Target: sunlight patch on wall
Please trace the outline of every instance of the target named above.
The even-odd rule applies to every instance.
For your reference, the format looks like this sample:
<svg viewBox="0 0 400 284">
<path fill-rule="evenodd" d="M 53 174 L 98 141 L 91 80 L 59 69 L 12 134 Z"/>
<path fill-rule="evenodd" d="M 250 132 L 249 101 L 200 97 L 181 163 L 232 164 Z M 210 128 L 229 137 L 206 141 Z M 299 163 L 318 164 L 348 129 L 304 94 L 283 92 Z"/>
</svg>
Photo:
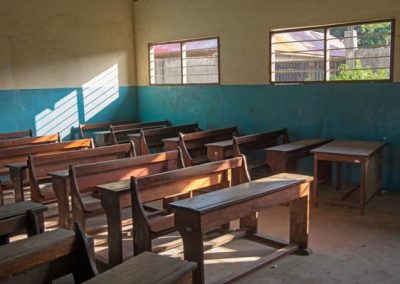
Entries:
<svg viewBox="0 0 400 284">
<path fill-rule="evenodd" d="M 70 133 L 71 127 L 79 127 L 79 120 L 77 98 L 77 91 L 75 90 L 67 95 L 63 98 L 57 102 L 55 104 L 53 109 L 47 108 L 35 116 L 35 120 L 36 136 L 51 134 L 59 132 L 62 138 L 67 137 Z"/>
<path fill-rule="evenodd" d="M 111 67 L 95 77 L 86 83 L 82 85 L 83 91 L 84 113 L 84 118 L 86 122 L 92 118 L 97 114 L 104 109 L 119 97 L 118 65 L 117 63 Z"/>
</svg>

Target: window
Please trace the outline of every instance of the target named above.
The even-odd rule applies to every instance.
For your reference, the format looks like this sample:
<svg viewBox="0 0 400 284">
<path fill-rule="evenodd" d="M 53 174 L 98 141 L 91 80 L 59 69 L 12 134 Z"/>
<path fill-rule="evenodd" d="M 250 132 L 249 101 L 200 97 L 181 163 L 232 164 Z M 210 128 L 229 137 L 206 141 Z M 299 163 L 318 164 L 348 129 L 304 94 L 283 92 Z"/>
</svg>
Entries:
<svg viewBox="0 0 400 284">
<path fill-rule="evenodd" d="M 304 29 L 276 31 L 270 33 L 271 44 L 270 55 L 270 78 L 272 83 L 344 81 L 388 81 L 393 79 L 393 38 L 394 20 L 368 22 Z"/>
<path fill-rule="evenodd" d="M 167 43 L 151 44 L 149 46 L 150 84 L 158 85 L 181 84 L 212 84 L 219 83 L 219 38 L 210 38 L 208 39 L 202 39 Z"/>
</svg>

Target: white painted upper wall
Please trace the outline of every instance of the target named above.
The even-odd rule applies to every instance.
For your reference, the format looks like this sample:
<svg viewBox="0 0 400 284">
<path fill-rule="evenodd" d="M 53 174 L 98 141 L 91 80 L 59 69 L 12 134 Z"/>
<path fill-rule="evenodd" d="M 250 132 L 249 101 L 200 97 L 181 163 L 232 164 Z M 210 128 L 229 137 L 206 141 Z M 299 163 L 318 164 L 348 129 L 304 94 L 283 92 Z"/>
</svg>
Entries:
<svg viewBox="0 0 400 284">
<path fill-rule="evenodd" d="M 0 89 L 58 88 L 67 87 L 79 87 L 115 65 L 118 65 L 118 79 L 120 85 L 135 85 L 134 39 L 133 18 L 133 0 L 2 0 L 0 4 Z"/>
<path fill-rule="evenodd" d="M 197 0 L 138 0 L 134 6 L 137 72 L 137 79 L 138 85 L 148 85 L 148 43 L 168 41 L 215 36 L 220 36 L 221 84 L 268 84 L 269 48 L 269 31 L 275 29 L 303 27 L 387 18 L 396 18 L 394 80 L 400 82 L 400 0 L 302 0 Z"/>
</svg>

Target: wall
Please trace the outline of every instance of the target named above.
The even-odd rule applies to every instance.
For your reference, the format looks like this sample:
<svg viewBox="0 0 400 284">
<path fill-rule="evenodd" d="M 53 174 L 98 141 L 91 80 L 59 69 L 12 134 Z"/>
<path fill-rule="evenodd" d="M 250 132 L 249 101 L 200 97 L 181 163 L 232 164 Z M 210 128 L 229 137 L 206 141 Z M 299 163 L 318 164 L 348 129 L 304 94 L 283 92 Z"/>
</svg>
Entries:
<svg viewBox="0 0 400 284">
<path fill-rule="evenodd" d="M 309 0 L 299 1 L 284 0 L 276 1 L 250 0 L 205 0 L 201 1 L 189 0 L 139 0 L 134 4 L 135 22 L 137 74 L 138 116 L 140 120 L 170 119 L 175 123 L 198 122 L 204 129 L 238 125 L 241 133 L 249 133 L 283 127 L 287 127 L 292 139 L 299 139 L 307 137 L 328 137 L 348 139 L 386 140 L 389 144 L 385 151 L 384 188 L 394 191 L 400 191 L 399 161 L 400 151 L 400 134 L 396 124 L 400 119 L 400 82 L 400 68 L 399 59 L 395 56 L 394 83 L 373 84 L 359 83 L 292 85 L 268 85 L 268 53 L 269 39 L 268 30 L 275 29 L 319 25 L 384 18 L 396 18 L 395 55 L 400 54 L 400 5 L 398 0 L 316 1 Z M 176 86 L 160 87 L 148 86 L 148 43 L 205 37 L 220 36 L 221 85 L 213 86 Z"/>
<path fill-rule="evenodd" d="M 0 1 L 0 132 L 12 131 L 30 128 L 38 135 L 59 132 L 68 140 L 71 127 L 76 127 L 79 123 L 116 120 L 136 119 L 135 69 L 134 52 L 133 2 L 129 0 L 72 0 L 66 1 L 62 0 Z"/>
</svg>

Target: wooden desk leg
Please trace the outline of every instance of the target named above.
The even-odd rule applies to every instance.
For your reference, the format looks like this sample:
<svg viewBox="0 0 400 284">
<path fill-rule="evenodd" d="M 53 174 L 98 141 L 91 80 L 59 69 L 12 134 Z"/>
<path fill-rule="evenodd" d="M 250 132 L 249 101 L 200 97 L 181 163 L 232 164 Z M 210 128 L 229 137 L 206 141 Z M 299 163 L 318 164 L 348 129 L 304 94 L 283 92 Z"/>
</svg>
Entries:
<svg viewBox="0 0 400 284">
<path fill-rule="evenodd" d="M 319 180 L 318 175 L 319 163 L 318 159 L 315 154 L 314 157 L 314 178 L 312 192 L 313 190 L 313 199 L 314 207 L 317 208 L 318 208 L 318 184 Z"/>
<path fill-rule="evenodd" d="M 12 181 L 14 189 L 15 198 L 15 202 L 25 201 L 24 200 L 23 181 L 25 180 L 26 174 L 26 170 L 19 170 L 15 168 L 10 168 L 10 177 Z"/>
<path fill-rule="evenodd" d="M 312 252 L 308 248 L 308 243 L 309 221 L 309 195 L 296 199 L 290 202 L 290 244 L 299 244 L 299 253 L 304 255 L 308 255 Z"/>
<path fill-rule="evenodd" d="M 283 153 L 279 152 L 268 152 L 268 150 L 266 154 L 267 164 L 270 166 L 272 174 L 276 174 L 284 172 L 286 172 L 287 168 L 285 156 Z"/>
<path fill-rule="evenodd" d="M 103 208 L 106 214 L 107 220 L 108 239 L 109 257 L 109 264 L 113 266 L 117 265 L 123 262 L 122 232 L 122 222 L 120 206 L 120 199 L 118 194 L 107 194 L 106 191 L 103 191 L 101 197 L 101 203 Z"/>
<path fill-rule="evenodd" d="M 377 180 L 378 186 L 378 195 L 380 196 L 382 192 L 382 179 L 383 161 L 383 150 L 380 150 L 378 154 L 378 165 L 377 174 L 378 182 Z"/>
<path fill-rule="evenodd" d="M 68 229 L 72 229 L 71 226 L 70 220 L 69 199 L 69 179 L 66 179 L 55 177 L 52 178 L 53 189 L 55 193 L 58 203 L 59 225 L 61 228 Z"/>
<path fill-rule="evenodd" d="M 341 164 L 340 162 L 336 162 L 336 191 L 340 191 L 341 187 Z"/>
<path fill-rule="evenodd" d="M 332 162 L 331 161 L 319 160 L 318 165 L 319 176 L 319 180 L 331 181 L 332 180 L 331 173 L 331 166 Z"/>
<path fill-rule="evenodd" d="M 366 184 L 365 183 L 367 174 L 366 171 L 367 171 L 366 162 L 364 161 L 362 161 L 360 165 L 360 198 L 359 205 L 360 215 L 364 215 L 365 201 L 365 188 Z"/>
<path fill-rule="evenodd" d="M 190 215 L 192 214 L 186 214 L 186 212 L 178 212 L 181 213 L 177 215 L 175 211 L 175 223 L 180 234 L 181 235 L 184 247 L 184 259 L 188 261 L 192 261 L 197 263 L 197 268 L 193 272 L 193 283 L 197 284 L 201 284 L 205 282 L 204 273 L 204 266 L 203 243 L 203 234 L 201 228 L 200 220 L 200 216 Z"/>
<path fill-rule="evenodd" d="M 256 234 L 258 231 L 258 213 L 254 213 L 251 215 L 247 216 L 240 219 L 240 228 L 245 228 L 249 234 Z"/>
</svg>

